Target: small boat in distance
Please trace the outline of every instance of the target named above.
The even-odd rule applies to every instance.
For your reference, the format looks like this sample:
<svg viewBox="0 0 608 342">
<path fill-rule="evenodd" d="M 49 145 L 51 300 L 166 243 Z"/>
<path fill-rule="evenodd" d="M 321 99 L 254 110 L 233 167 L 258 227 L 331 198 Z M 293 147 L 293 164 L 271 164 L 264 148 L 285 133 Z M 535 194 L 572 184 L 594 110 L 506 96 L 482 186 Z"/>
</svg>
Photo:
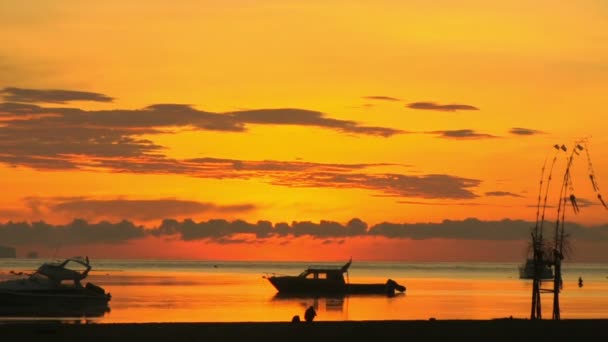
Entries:
<svg viewBox="0 0 608 342">
<path fill-rule="evenodd" d="M 396 291 L 405 293 L 406 287 L 389 278 L 385 283 L 372 283 L 364 284 L 350 283 L 346 281 L 344 275 L 352 263 L 352 259 L 342 266 L 311 266 L 296 276 L 272 274 L 274 275 L 264 277 L 275 287 L 279 294 L 296 295 L 338 295 L 361 294 L 381 294 L 391 296 L 395 295 Z"/>
<path fill-rule="evenodd" d="M 84 259 L 79 257 L 73 257 L 60 262 L 50 262 L 44 263 L 34 272 L 29 274 L 10 272 L 16 275 L 25 275 L 25 278 L 7 280 L 0 282 L 0 316 L 28 316 L 33 317 L 50 316 L 54 317 L 61 316 L 101 316 L 110 310 L 108 304 L 112 296 L 102 288 L 90 282 L 83 286 L 81 282 L 87 277 L 91 269 L 88 257 Z"/>
<path fill-rule="evenodd" d="M 534 279 L 534 259 L 528 258 L 525 263 L 518 266 L 519 272 L 519 279 Z M 540 279 L 553 279 L 554 277 L 553 270 L 549 264 L 543 262 L 543 266 L 540 272 Z"/>
</svg>

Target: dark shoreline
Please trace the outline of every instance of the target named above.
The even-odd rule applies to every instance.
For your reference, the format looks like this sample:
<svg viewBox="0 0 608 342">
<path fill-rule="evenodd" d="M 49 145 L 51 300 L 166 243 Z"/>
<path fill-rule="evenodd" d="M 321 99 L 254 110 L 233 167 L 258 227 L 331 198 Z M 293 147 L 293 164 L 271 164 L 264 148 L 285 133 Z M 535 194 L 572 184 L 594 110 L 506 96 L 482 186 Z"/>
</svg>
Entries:
<svg viewBox="0 0 608 342">
<path fill-rule="evenodd" d="M 546 320 L 534 321 L 519 319 L 497 319 L 493 320 L 367 321 L 316 321 L 311 323 L 269 322 L 205 323 L 93 323 L 73 324 L 41 322 L 0 322 L 0 335 L 4 341 L 109 341 L 113 342 L 132 341 L 161 341 L 166 342 L 189 341 L 338 341 L 372 341 L 394 339 L 421 341 L 445 339 L 452 341 L 461 341 L 502 340 L 507 341 L 536 340 L 545 341 L 550 340 L 559 341 L 563 340 L 578 341 L 584 339 L 598 341 L 608 341 L 608 319 L 567 319 L 559 321 Z"/>
</svg>

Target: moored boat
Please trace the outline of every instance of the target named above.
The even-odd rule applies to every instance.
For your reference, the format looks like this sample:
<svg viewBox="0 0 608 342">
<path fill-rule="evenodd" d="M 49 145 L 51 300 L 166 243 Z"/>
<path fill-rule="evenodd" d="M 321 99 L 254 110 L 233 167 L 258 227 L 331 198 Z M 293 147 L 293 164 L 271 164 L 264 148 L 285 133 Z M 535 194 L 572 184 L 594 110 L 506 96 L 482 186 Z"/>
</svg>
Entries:
<svg viewBox="0 0 608 342">
<path fill-rule="evenodd" d="M 275 288 L 281 294 L 300 294 L 316 295 L 357 294 L 381 294 L 392 296 L 399 292 L 405 292 L 406 288 L 390 278 L 384 283 L 351 283 L 346 281 L 344 274 L 347 273 L 353 259 L 341 266 L 313 266 L 309 267 L 297 276 L 287 275 L 277 275 L 275 274 L 265 277 Z"/>
<path fill-rule="evenodd" d="M 84 259 L 75 257 L 56 263 L 51 262 L 42 264 L 33 274 L 25 274 L 24 278 L 0 281 L 0 315 L 7 316 L 100 316 L 109 311 L 109 302 L 112 296 L 102 288 L 90 282 L 83 286 L 82 282 L 87 276 L 91 269 L 88 258 Z"/>
</svg>

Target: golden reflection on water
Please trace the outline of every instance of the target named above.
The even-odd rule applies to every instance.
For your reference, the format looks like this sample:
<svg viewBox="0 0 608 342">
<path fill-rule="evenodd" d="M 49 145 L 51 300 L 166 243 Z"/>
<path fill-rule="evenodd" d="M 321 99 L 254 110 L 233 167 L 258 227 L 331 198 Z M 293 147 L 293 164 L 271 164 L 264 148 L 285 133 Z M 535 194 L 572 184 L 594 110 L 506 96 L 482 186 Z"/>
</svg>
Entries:
<svg viewBox="0 0 608 342">
<path fill-rule="evenodd" d="M 201 274 L 182 272 L 172 274 L 151 272 L 146 274 L 140 272 L 136 275 L 122 274 L 126 284 L 118 278 L 106 282 L 100 277 L 99 282 L 112 293 L 111 312 L 100 318 L 100 322 L 213 322 L 236 321 L 289 321 L 295 315 L 303 316 L 304 310 L 312 304 L 318 312 L 317 320 L 333 321 L 338 320 L 425 320 L 433 317 L 437 319 L 487 319 L 508 317 L 529 318 L 531 291 L 531 282 L 518 279 L 495 280 L 481 279 L 412 278 L 399 281 L 407 287 L 406 293 L 391 298 L 377 295 L 335 298 L 287 297 L 277 295 L 275 290 L 262 276 L 226 274 Z M 608 314 L 607 282 L 588 283 L 582 288 L 578 288 L 576 280 L 564 282 L 564 290 L 561 294 L 562 318 L 607 318 Z M 551 318 L 552 295 L 545 293 L 542 297 L 543 318 Z M 378 282 L 382 279 L 362 278 L 350 282 Z M 139 280 L 129 283 L 129 279 Z"/>
<path fill-rule="evenodd" d="M 277 295 L 275 290 L 263 276 L 251 273 L 180 271 L 176 272 L 156 271 L 112 271 L 108 272 L 93 272 L 87 280 L 103 287 L 112 294 L 109 312 L 102 317 L 64 318 L 65 322 L 81 322 L 89 320 L 102 323 L 139 322 L 209 322 L 290 321 L 295 314 L 302 318 L 306 308 L 311 305 L 315 306 L 320 321 L 354 320 L 426 320 L 432 317 L 439 319 L 486 319 L 510 317 L 517 318 L 528 318 L 530 313 L 531 282 L 510 277 L 504 279 L 482 278 L 437 278 L 419 277 L 395 280 L 407 287 L 406 293 L 391 297 L 379 295 L 364 295 L 335 298 L 287 297 Z M 561 318 L 608 318 L 608 280 L 598 278 L 585 281 L 584 287 L 578 288 L 577 277 L 565 278 L 561 299 Z M 552 294 L 542 294 L 543 319 L 551 319 Z M 350 282 L 385 282 L 385 278 L 364 277 L 351 278 Z M 543 287 L 549 288 L 552 284 L 546 283 Z"/>
</svg>

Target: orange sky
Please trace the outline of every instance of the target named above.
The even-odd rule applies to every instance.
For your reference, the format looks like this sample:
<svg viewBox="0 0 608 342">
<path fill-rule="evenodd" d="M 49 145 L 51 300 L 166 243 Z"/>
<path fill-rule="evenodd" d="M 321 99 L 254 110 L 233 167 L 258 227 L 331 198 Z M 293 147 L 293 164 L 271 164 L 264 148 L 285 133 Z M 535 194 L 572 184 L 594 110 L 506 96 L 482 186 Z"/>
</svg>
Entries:
<svg viewBox="0 0 608 342">
<path fill-rule="evenodd" d="M 581 205 L 580 213 L 567 212 L 567 220 L 592 228 L 608 223 L 606 211 L 589 181 L 588 151 L 599 187 L 608 181 L 608 142 L 604 100 L 608 84 L 608 6 L 602 2 L 511 1 L 505 4 L 483 1 L 208 1 L 84 2 L 40 0 L 35 6 L 11 0 L 0 3 L 0 176 L 3 191 L 0 200 L 0 223 L 41 221 L 63 226 L 80 217 L 90 222 L 127 220 L 154 230 L 166 218 L 199 222 L 214 219 L 280 222 L 316 222 L 320 228 L 301 235 L 247 236 L 247 243 L 234 240 L 233 227 L 190 243 L 146 242 L 127 235 L 102 244 L 104 231 L 85 230 L 86 240 L 76 251 L 98 250 L 100 256 L 183 257 L 217 259 L 345 259 L 354 254 L 360 259 L 416 260 L 505 260 L 499 251 L 518 243 L 514 237 L 480 235 L 484 228 L 468 229 L 464 220 L 474 218 L 490 226 L 505 219 L 535 222 L 542 166 L 546 159 L 545 184 L 556 151 L 551 146 L 562 143 L 570 150 L 558 153 L 551 180 L 546 217 L 552 230 L 566 159 L 576 139 L 586 139 L 585 151 L 574 158 L 572 190 Z M 408 233 L 385 239 L 361 234 L 324 234 L 322 220 L 334 221 L 345 227 L 353 217 L 364 221 L 369 229 L 380 223 L 441 223 L 445 220 L 460 222 L 457 234 L 434 231 L 421 240 Z M 0 244 L 30 246 L 4 225 L 0 227 Z M 591 248 L 578 256 L 585 260 L 606 260 L 600 248 Z M 608 233 L 598 230 L 581 240 L 606 244 Z M 320 250 L 327 238 L 333 250 L 312 256 L 306 250 Z M 480 240 L 496 247 L 496 254 L 485 255 Z M 133 244 L 128 251 L 113 245 L 118 242 Z M 163 252 L 149 253 L 156 243 Z M 412 254 L 393 252 L 406 249 L 418 252 Z M 110 245 L 117 253 L 102 253 Z M 232 239 L 228 246 L 220 238 Z"/>
</svg>

